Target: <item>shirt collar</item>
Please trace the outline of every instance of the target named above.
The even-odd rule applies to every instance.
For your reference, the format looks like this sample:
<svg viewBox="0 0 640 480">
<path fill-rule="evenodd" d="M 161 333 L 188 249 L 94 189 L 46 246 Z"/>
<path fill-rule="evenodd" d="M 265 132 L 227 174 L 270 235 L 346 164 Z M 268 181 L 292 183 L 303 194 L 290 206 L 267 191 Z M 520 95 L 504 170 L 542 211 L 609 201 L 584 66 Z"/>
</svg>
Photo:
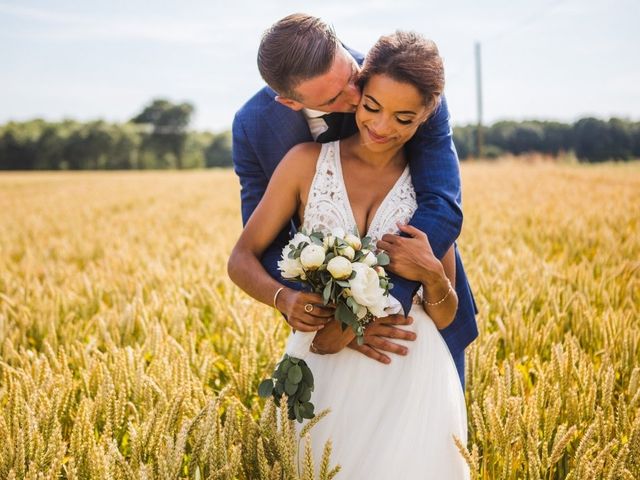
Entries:
<svg viewBox="0 0 640 480">
<path fill-rule="evenodd" d="M 307 108 L 303 108 L 303 113 L 307 119 L 310 119 L 319 118 L 327 114 L 329 112 L 318 111 L 320 110 L 315 110 Z"/>
</svg>

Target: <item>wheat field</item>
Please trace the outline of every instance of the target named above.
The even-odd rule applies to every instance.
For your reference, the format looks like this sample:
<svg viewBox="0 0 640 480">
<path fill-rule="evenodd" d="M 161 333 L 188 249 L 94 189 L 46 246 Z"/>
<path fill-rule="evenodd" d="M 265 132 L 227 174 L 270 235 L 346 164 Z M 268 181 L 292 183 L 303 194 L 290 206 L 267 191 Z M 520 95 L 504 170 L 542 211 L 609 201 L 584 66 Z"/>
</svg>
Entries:
<svg viewBox="0 0 640 480">
<path fill-rule="evenodd" d="M 327 445 L 321 465 L 312 465 L 306 446 L 313 438 L 313 427 L 300 435 L 273 405 L 257 397 L 257 386 L 278 361 L 288 330 L 279 314 L 242 294 L 225 276 L 226 259 L 240 230 L 238 184 L 231 171 L 193 171 L 185 172 L 15 173 L 0 175 L 0 479 L 288 479 L 339 478 L 340 454 Z M 640 479 L 640 163 L 585 165 L 503 161 L 462 164 L 465 221 L 459 247 L 479 308 L 480 337 L 467 349 L 467 403 L 469 415 L 469 443 L 459 446 L 477 479 Z"/>
</svg>

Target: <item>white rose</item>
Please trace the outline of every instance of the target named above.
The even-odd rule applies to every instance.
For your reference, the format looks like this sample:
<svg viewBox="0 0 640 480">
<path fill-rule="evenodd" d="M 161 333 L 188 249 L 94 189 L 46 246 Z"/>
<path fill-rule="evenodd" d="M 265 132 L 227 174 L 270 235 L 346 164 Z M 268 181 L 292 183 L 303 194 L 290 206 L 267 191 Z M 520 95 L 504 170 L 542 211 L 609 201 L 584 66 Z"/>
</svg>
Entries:
<svg viewBox="0 0 640 480">
<path fill-rule="evenodd" d="M 375 266 L 377 263 L 377 259 L 375 255 L 370 251 L 366 249 L 363 249 L 362 252 L 365 256 L 359 261 L 371 267 Z"/>
<path fill-rule="evenodd" d="M 388 306 L 388 298 L 384 294 L 384 290 L 380 287 L 378 274 L 370 267 L 362 263 L 355 263 L 351 265 L 356 274 L 355 278 L 351 279 L 349 282 L 353 298 L 358 304 L 367 308 L 374 316 L 379 317 L 388 316 L 384 309 Z"/>
<path fill-rule="evenodd" d="M 310 244 L 303 249 L 300 255 L 300 260 L 303 266 L 308 269 L 312 270 L 316 269 L 322 265 L 324 261 L 325 257 L 325 251 L 323 247 L 319 245 L 314 244 Z"/>
<path fill-rule="evenodd" d="M 350 246 L 346 246 L 338 249 L 338 253 L 343 256 L 349 259 L 350 261 L 354 259 L 355 255 L 355 253 L 354 249 Z"/>
<path fill-rule="evenodd" d="M 331 234 L 335 237 L 337 237 L 341 239 L 344 239 L 345 235 L 345 231 L 344 229 L 340 227 L 335 227 L 337 228 L 332 229 Z"/>
<path fill-rule="evenodd" d="M 299 259 L 293 259 L 288 257 L 288 250 L 283 259 L 278 262 L 278 267 L 282 274 L 282 277 L 289 279 L 296 278 L 304 274 L 303 267 Z"/>
<path fill-rule="evenodd" d="M 298 231 L 290 241 L 290 244 L 292 244 L 294 248 L 298 248 L 300 244 L 306 242 L 310 244 L 311 243 L 311 239 L 306 235 Z"/>
<path fill-rule="evenodd" d="M 362 243 L 360 239 L 360 238 L 355 235 L 352 234 L 348 234 L 343 240 L 355 250 L 358 250 L 362 248 Z"/>
<path fill-rule="evenodd" d="M 352 273 L 352 265 L 350 261 L 346 258 L 339 256 L 333 258 L 328 262 L 327 266 L 327 270 L 331 273 L 332 277 L 339 280 L 343 279 L 347 279 Z"/>
</svg>

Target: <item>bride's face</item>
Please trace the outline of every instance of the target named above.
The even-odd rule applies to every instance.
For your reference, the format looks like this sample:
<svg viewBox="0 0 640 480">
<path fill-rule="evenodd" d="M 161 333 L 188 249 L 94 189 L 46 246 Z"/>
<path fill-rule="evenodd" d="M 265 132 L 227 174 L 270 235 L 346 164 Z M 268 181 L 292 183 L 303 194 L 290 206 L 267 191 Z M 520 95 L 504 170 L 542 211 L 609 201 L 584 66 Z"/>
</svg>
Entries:
<svg viewBox="0 0 640 480">
<path fill-rule="evenodd" d="M 372 151 L 380 152 L 396 148 L 407 142 L 414 134 L 419 126 L 427 117 L 428 112 L 424 104 L 423 98 L 416 87 L 408 83 L 399 82 L 385 75 L 373 75 L 368 81 L 363 90 L 361 100 L 356 111 L 356 121 L 363 144 Z"/>
</svg>

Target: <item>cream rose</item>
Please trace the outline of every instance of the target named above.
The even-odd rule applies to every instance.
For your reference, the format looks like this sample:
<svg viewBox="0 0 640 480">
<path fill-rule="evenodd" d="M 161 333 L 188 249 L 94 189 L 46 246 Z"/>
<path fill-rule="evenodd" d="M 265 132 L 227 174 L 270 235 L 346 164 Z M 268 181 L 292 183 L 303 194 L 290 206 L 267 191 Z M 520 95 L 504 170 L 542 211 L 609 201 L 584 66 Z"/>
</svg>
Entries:
<svg viewBox="0 0 640 480">
<path fill-rule="evenodd" d="M 384 294 L 384 290 L 380 287 L 378 273 L 364 263 L 355 263 L 351 265 L 356 274 L 355 278 L 349 281 L 351 292 L 354 299 L 358 304 L 367 308 L 375 317 L 383 317 L 387 316 L 385 309 L 388 305 L 388 298 Z"/>
<path fill-rule="evenodd" d="M 363 249 L 362 252 L 364 256 L 360 261 L 368 266 L 372 267 L 376 265 L 377 263 L 377 259 L 373 252 L 370 251 L 366 249 Z"/>
<path fill-rule="evenodd" d="M 331 273 L 332 277 L 339 280 L 346 279 L 351 275 L 352 271 L 352 265 L 350 261 L 344 257 L 338 256 L 333 258 L 328 262 L 327 266 L 327 270 Z"/>
<path fill-rule="evenodd" d="M 353 260 L 355 256 L 355 252 L 353 248 L 350 246 L 343 246 L 345 247 L 341 247 L 338 249 L 338 253 L 342 256 L 347 258 L 351 261 Z"/>
<path fill-rule="evenodd" d="M 314 244 L 310 244 L 303 249 L 300 255 L 300 261 L 304 267 L 310 270 L 315 270 L 323 264 L 325 257 L 325 251 L 323 247 L 319 245 Z"/>
<path fill-rule="evenodd" d="M 304 273 L 302 264 L 299 259 L 289 258 L 289 254 L 292 246 L 288 245 L 283 253 L 283 259 L 278 262 L 278 267 L 281 273 L 283 278 L 289 279 L 296 278 L 300 276 Z"/>
<path fill-rule="evenodd" d="M 351 234 L 347 234 L 344 239 L 345 242 L 355 250 L 358 250 L 362 248 L 362 243 L 360 239 L 360 238 L 355 235 Z"/>
<path fill-rule="evenodd" d="M 311 239 L 306 235 L 298 231 L 290 241 L 289 243 L 292 244 L 294 248 L 298 248 L 300 244 L 305 242 L 310 244 L 311 243 Z"/>
</svg>

